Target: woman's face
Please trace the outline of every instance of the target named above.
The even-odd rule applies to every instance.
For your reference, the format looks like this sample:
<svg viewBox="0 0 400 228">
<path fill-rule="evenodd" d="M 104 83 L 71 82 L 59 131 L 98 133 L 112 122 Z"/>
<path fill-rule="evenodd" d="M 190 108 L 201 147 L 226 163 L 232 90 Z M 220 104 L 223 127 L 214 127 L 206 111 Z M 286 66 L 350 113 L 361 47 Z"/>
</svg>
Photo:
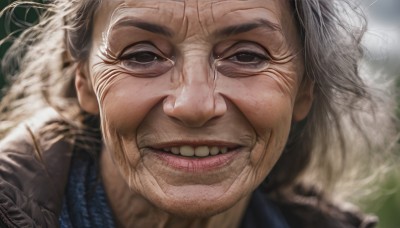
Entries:
<svg viewBox="0 0 400 228">
<path fill-rule="evenodd" d="M 302 83 L 304 68 L 300 39 L 288 1 L 276 0 L 218 1 L 212 0 L 128 0 L 124 1 L 108 0 L 103 2 L 94 19 L 93 41 L 90 56 L 85 68 L 77 77 L 78 96 L 84 109 L 91 112 L 100 114 L 105 145 L 129 186 L 161 209 L 182 215 L 203 216 L 215 214 L 232 206 L 242 198 L 249 195 L 266 177 L 280 156 L 287 140 L 291 123 L 305 117 L 311 104 L 312 94 L 311 83 Z"/>
</svg>

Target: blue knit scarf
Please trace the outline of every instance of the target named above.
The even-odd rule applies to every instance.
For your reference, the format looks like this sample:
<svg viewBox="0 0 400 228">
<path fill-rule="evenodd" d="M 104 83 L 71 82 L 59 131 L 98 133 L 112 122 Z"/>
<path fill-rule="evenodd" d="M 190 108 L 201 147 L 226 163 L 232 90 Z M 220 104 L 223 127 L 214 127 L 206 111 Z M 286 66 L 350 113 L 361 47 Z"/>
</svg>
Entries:
<svg viewBox="0 0 400 228">
<path fill-rule="evenodd" d="M 61 228 L 70 228 L 74 227 L 85 228 L 110 228 L 115 227 L 113 217 L 110 208 L 108 204 L 103 186 L 98 176 L 98 168 L 96 162 L 91 155 L 83 151 L 75 151 L 72 157 L 68 182 L 66 188 L 61 215 L 59 218 Z"/>
</svg>

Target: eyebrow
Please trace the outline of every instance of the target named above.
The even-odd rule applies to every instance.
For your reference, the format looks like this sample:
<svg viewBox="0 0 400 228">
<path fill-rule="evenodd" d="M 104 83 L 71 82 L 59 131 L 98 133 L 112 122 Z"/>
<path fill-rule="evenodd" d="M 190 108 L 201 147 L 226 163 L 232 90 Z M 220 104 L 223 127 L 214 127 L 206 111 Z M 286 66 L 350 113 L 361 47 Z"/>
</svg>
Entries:
<svg viewBox="0 0 400 228">
<path fill-rule="evenodd" d="M 250 31 L 257 28 L 265 28 L 272 31 L 281 31 L 281 27 L 279 25 L 267 20 L 264 19 L 260 19 L 255 22 L 249 23 L 240 24 L 231 26 L 218 30 L 216 30 L 213 34 L 218 37 L 227 37 Z"/>
<path fill-rule="evenodd" d="M 255 22 L 240 24 L 231 26 L 217 30 L 211 34 L 217 37 L 227 37 L 231 36 L 250 31 L 257 28 L 265 28 L 272 31 L 281 31 L 281 27 L 279 25 L 264 19 L 260 19 Z M 120 27 L 129 27 L 133 26 L 153 33 L 162 35 L 171 38 L 175 33 L 169 28 L 165 26 L 138 20 L 126 19 L 128 20 L 123 20 L 114 25 L 113 29 Z"/>
<path fill-rule="evenodd" d="M 173 34 L 172 30 L 165 26 L 160 25 L 142 21 L 129 19 L 127 20 L 123 20 L 119 22 L 113 26 L 114 29 L 120 27 L 131 27 L 131 26 L 139 28 L 153 33 L 162 35 L 167 37 L 171 37 L 174 35 Z"/>
</svg>

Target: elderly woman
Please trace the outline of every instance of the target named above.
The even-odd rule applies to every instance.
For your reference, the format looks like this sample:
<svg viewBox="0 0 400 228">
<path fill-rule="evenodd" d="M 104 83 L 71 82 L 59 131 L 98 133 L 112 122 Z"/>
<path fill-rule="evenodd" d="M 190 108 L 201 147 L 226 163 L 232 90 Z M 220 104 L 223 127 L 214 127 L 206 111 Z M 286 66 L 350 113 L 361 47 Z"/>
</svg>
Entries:
<svg viewBox="0 0 400 228">
<path fill-rule="evenodd" d="M 372 98 L 358 72 L 358 62 L 361 55 L 359 44 L 364 27 L 352 27 L 341 12 L 354 13 L 352 6 L 344 1 L 318 0 L 251 0 L 247 1 L 153 0 L 55 0 L 45 5 L 29 3 L 43 11 L 39 24 L 26 31 L 13 45 L 4 59 L 4 68 L 17 61 L 18 71 L 8 71 L 14 80 L 1 102 L 0 147 L 0 224 L 8 227 L 374 227 L 376 219 L 333 203 L 323 194 L 325 185 L 318 185 L 317 181 L 305 183 L 305 170 L 310 169 L 322 176 L 331 185 L 336 177 L 335 168 L 344 166 L 347 144 L 341 116 L 355 117 L 354 105 L 372 103 Z M 356 118 L 348 118 L 347 126 L 359 126 Z M 15 4 L 2 11 L 6 16 L 19 4 Z"/>
</svg>

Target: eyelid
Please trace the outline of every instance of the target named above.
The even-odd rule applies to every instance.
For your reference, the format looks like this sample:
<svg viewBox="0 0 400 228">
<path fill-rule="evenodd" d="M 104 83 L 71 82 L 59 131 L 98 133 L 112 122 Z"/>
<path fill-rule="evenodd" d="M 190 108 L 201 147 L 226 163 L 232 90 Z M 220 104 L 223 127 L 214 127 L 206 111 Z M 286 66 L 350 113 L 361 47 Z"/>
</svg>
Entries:
<svg viewBox="0 0 400 228">
<path fill-rule="evenodd" d="M 267 59 L 271 59 L 270 57 L 270 53 L 261 45 L 257 43 L 249 41 L 238 41 L 230 46 L 219 54 L 215 52 L 215 59 L 218 60 L 229 58 L 236 54 L 241 53 L 253 53 L 257 55 L 265 56 Z"/>
<path fill-rule="evenodd" d="M 157 77 L 164 74 L 168 71 L 175 65 L 175 61 L 167 57 L 157 46 L 150 42 L 146 41 L 144 42 L 139 42 L 131 45 L 124 49 L 119 56 L 118 59 L 120 66 L 128 73 L 135 77 L 144 78 L 148 78 Z M 158 56 L 154 61 L 144 62 L 136 61 L 135 58 L 142 53 L 150 53 L 148 54 Z"/>
<path fill-rule="evenodd" d="M 226 77 L 237 78 L 256 76 L 265 71 L 270 65 L 272 59 L 268 51 L 264 47 L 257 43 L 246 41 L 239 41 L 225 49 L 220 56 L 215 57 L 212 64 L 214 72 L 214 79 L 215 81 L 219 74 L 226 76 Z M 250 55 L 254 55 L 258 60 L 247 62 L 235 61 L 234 57 L 235 59 L 240 53 L 245 53 Z"/>
<path fill-rule="evenodd" d="M 126 55 L 128 55 L 141 52 L 151 52 L 163 58 L 164 58 L 168 59 L 162 51 L 155 46 L 152 42 L 146 41 L 142 41 L 133 44 L 127 47 L 119 54 L 118 58 L 121 59 Z M 128 51 L 131 49 L 135 49 L 130 52 Z"/>
<path fill-rule="evenodd" d="M 257 53 L 258 52 L 246 51 L 238 51 L 229 56 L 223 59 L 231 59 L 238 56 L 240 54 L 245 54 L 253 56 L 259 58 L 260 60 L 264 60 L 264 61 L 269 59 L 268 57 L 263 54 Z"/>
</svg>

